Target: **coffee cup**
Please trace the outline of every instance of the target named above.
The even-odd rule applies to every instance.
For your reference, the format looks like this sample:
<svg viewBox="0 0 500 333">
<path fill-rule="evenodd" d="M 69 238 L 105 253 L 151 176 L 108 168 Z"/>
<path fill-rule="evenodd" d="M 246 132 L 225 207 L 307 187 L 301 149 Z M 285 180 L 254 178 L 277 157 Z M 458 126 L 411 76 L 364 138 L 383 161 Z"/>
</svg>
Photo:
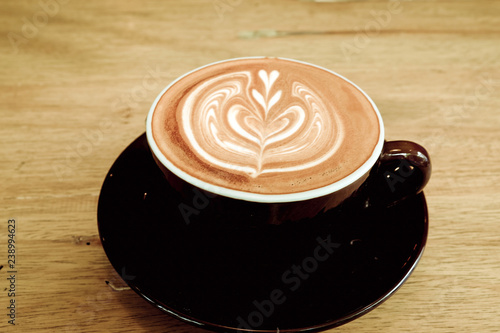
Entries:
<svg viewBox="0 0 500 333">
<path fill-rule="evenodd" d="M 424 147 L 409 141 L 385 141 L 383 120 L 378 109 L 370 97 L 351 81 L 330 70 L 300 61 L 282 58 L 260 57 L 249 57 L 221 61 L 198 68 L 176 79 L 159 94 L 150 109 L 146 124 L 147 141 L 157 164 L 172 187 L 178 192 L 181 199 L 179 209 L 187 223 L 202 212 L 212 220 L 256 224 L 281 224 L 289 221 L 306 220 L 355 200 L 362 202 L 360 209 L 373 206 L 387 207 L 421 192 L 429 179 L 431 171 L 430 157 Z"/>
</svg>

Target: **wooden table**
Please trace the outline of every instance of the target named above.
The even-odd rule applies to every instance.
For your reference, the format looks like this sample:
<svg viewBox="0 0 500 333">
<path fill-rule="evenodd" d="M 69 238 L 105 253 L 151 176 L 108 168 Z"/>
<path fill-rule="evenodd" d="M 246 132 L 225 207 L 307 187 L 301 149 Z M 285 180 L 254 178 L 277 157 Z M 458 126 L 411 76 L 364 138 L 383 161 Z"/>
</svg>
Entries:
<svg viewBox="0 0 500 333">
<path fill-rule="evenodd" d="M 1 2 L 0 137 L 0 229 L 0 331 L 27 332 L 204 332 L 161 313 L 130 290 L 116 291 L 125 285 L 108 261 L 99 240 L 96 219 L 97 200 L 104 177 L 119 152 L 144 131 L 146 113 L 159 91 L 176 77 L 198 66 L 228 58 L 259 55 L 281 56 L 314 63 L 335 70 L 360 85 L 377 102 L 385 121 L 387 139 L 409 139 L 425 145 L 432 155 L 433 175 L 426 192 L 430 215 L 430 232 L 426 251 L 414 274 L 393 297 L 365 316 L 331 331 L 340 332 L 497 332 L 500 328 L 500 147 L 500 1 L 485 0 L 443 1 L 346 1 L 342 2 L 222 0 L 191 1 L 125 1 L 12 0 Z M 9 219 L 15 219 L 16 260 L 15 297 L 9 297 L 8 232 Z M 7 322 L 11 299 L 16 303 L 15 327 Z"/>
</svg>

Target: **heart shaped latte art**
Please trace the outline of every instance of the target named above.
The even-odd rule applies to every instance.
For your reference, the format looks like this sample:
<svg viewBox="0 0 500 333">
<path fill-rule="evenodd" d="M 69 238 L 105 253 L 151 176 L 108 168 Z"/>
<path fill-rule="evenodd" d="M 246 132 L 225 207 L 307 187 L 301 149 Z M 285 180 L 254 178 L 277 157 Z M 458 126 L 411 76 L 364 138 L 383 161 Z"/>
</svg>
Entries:
<svg viewBox="0 0 500 333">
<path fill-rule="evenodd" d="M 311 168 L 330 159 L 341 144 L 343 131 L 332 106 L 327 106 L 313 89 L 297 80 L 283 84 L 276 84 L 280 78 L 280 74 L 276 69 L 268 72 L 262 69 L 254 73 L 247 71 L 234 72 L 208 79 L 197 86 L 187 97 L 182 107 L 181 124 L 186 139 L 201 160 L 214 167 L 255 178 L 262 174 L 291 172 Z"/>
</svg>

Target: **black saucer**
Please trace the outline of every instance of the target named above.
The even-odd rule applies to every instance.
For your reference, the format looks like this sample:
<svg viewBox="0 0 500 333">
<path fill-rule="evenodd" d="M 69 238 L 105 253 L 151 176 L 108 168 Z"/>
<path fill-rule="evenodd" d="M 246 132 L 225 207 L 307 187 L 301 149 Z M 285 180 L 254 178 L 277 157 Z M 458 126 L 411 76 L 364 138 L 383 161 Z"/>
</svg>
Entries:
<svg viewBox="0 0 500 333">
<path fill-rule="evenodd" d="M 198 215 L 193 214 L 188 225 L 179 210 L 181 201 L 170 187 L 153 160 L 144 133 L 130 145 L 117 159 L 106 177 L 100 195 L 98 209 L 98 225 L 103 247 L 112 265 L 133 290 L 155 306 L 180 319 L 205 328 L 223 332 L 252 330 L 262 332 L 285 332 L 318 331 L 341 325 L 370 311 L 394 293 L 410 275 L 423 253 L 428 231 L 428 220 L 426 202 L 423 194 L 412 197 L 390 208 L 359 209 L 353 206 L 324 214 L 312 220 L 280 225 L 254 226 L 239 225 L 237 215 L 230 224 L 215 223 L 213 216 L 205 216 L 202 209 Z"/>
</svg>

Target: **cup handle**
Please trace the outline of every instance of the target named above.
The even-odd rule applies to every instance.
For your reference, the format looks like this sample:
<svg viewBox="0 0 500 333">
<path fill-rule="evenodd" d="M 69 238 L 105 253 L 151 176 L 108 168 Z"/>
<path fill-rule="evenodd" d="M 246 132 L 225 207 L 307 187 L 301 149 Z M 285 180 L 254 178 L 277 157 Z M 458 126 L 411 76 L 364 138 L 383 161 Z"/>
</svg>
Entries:
<svg viewBox="0 0 500 333">
<path fill-rule="evenodd" d="M 408 141 L 385 141 L 382 153 L 371 173 L 366 184 L 368 191 L 368 206 L 379 205 L 391 206 L 410 196 L 420 193 L 428 182 L 431 174 L 431 163 L 429 155 L 425 148 L 416 143 Z"/>
</svg>

